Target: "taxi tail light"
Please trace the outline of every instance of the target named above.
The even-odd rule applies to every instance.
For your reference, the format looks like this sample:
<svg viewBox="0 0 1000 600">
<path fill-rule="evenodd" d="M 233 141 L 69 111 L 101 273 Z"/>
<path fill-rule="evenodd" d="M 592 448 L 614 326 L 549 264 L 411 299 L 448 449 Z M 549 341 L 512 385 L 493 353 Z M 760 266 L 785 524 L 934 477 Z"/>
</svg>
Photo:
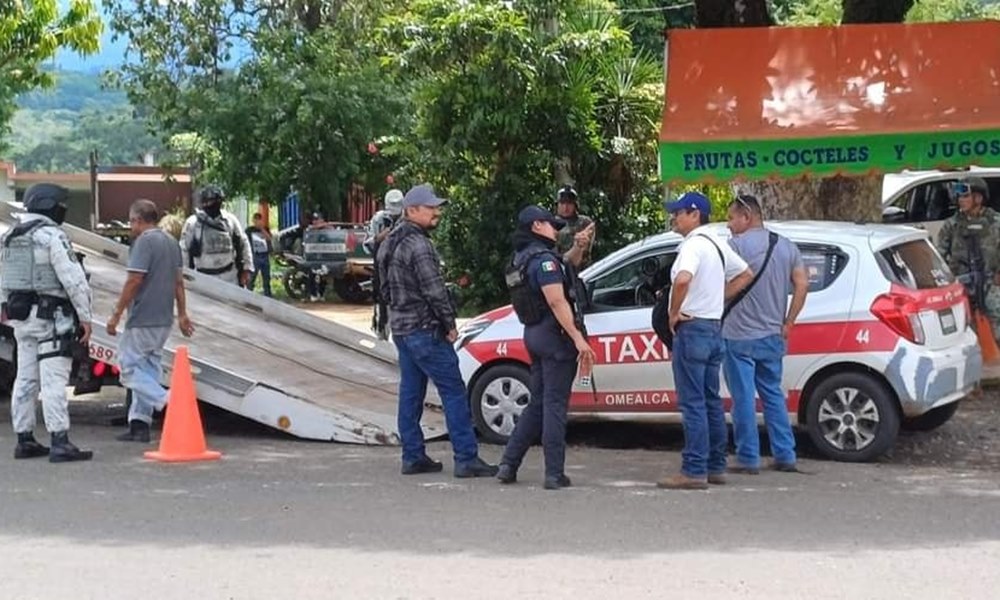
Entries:
<svg viewBox="0 0 1000 600">
<path fill-rule="evenodd" d="M 357 237 L 354 232 L 348 231 L 346 237 L 346 249 L 348 254 L 352 253 L 355 251 L 357 244 Z"/>
<path fill-rule="evenodd" d="M 925 341 L 925 333 L 919 317 L 920 305 L 918 298 L 907 294 L 894 291 L 890 293 L 879 295 L 874 301 L 870 309 L 871 313 L 890 329 L 911 342 L 922 345 Z"/>
<path fill-rule="evenodd" d="M 105 363 L 98 361 L 94 361 L 92 368 L 92 374 L 96 377 L 103 377 L 107 369 L 107 365 Z"/>
</svg>

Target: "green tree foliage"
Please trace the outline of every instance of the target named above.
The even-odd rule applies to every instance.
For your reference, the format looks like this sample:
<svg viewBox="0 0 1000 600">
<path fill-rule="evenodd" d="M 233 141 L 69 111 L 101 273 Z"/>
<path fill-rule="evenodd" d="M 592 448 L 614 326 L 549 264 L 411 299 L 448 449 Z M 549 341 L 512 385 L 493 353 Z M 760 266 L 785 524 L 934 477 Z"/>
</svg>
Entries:
<svg viewBox="0 0 1000 600">
<path fill-rule="evenodd" d="M 61 12 L 57 0 L 6 0 L 0 3 L 0 150 L 3 150 L 8 124 L 15 111 L 14 101 L 17 95 L 52 83 L 51 75 L 42 69 L 43 63 L 54 56 L 58 48 L 68 48 L 83 54 L 91 53 L 97 50 L 102 27 L 95 4 L 90 0 L 72 0 L 67 11 Z"/>
<path fill-rule="evenodd" d="M 218 151 L 216 163 L 199 165 L 203 182 L 208 176 L 231 190 L 274 200 L 281 198 L 294 185 L 308 201 L 339 217 L 350 183 L 368 176 L 363 170 L 370 141 L 398 132 L 404 101 L 380 67 L 371 39 L 376 10 L 391 10 L 392 4 L 356 3 L 303 0 L 286 3 L 204 0 L 195 3 L 173 2 L 133 4 L 130 0 L 109 0 L 113 29 L 128 39 L 131 62 L 121 69 L 117 79 L 134 103 L 148 107 L 151 122 L 166 135 L 193 132 Z"/>
<path fill-rule="evenodd" d="M 410 12 L 386 19 L 387 38 L 395 43 L 394 61 L 403 77 L 420 82 L 415 91 L 416 118 L 413 154 L 421 159 L 409 177 L 429 180 L 453 200 L 440 233 L 446 262 L 456 270 L 470 274 L 474 285 L 468 297 L 474 304 L 490 305 L 505 297 L 500 275 L 511 251 L 508 238 L 517 210 L 531 202 L 553 207 L 557 182 L 574 181 L 581 193 L 583 209 L 599 218 L 599 242 L 609 248 L 662 227 L 652 169 L 662 89 L 661 68 L 654 60 L 634 56 L 630 35 L 622 28 L 615 7 L 607 2 L 511 3 L 429 0 L 412 4 Z"/>
</svg>

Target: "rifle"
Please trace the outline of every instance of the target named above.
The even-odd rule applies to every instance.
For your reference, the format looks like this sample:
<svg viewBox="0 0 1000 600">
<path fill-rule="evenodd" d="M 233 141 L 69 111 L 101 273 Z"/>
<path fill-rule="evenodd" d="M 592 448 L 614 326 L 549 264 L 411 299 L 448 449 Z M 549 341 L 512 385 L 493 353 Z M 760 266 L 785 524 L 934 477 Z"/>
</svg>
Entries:
<svg viewBox="0 0 1000 600">
<path fill-rule="evenodd" d="M 1000 349 L 997 345 L 992 326 L 985 313 L 986 285 L 987 283 L 985 265 L 979 236 L 967 232 L 964 236 L 969 258 L 969 271 L 968 276 L 963 282 L 967 288 L 971 287 L 970 302 L 973 312 L 972 316 L 975 326 L 984 361 L 991 362 L 1000 356 Z"/>
</svg>

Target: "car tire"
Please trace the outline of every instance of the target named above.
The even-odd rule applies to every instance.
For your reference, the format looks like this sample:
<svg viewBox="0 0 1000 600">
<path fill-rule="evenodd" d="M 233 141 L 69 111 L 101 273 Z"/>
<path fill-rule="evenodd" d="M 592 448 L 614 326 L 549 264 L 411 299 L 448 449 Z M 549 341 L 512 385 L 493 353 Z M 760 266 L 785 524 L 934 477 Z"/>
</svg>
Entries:
<svg viewBox="0 0 1000 600">
<path fill-rule="evenodd" d="M 371 294 L 361 287 L 361 279 L 350 275 L 333 281 L 333 286 L 336 293 L 346 302 L 354 304 L 363 304 L 368 302 L 371 298 Z"/>
<path fill-rule="evenodd" d="M 895 443 L 900 427 L 900 415 L 896 401 L 883 382 L 870 375 L 857 372 L 847 372 L 833 375 L 820 382 L 812 391 L 807 399 L 806 414 L 807 428 L 812 442 L 825 457 L 841 462 L 868 462 L 887 452 Z"/>
<path fill-rule="evenodd" d="M 285 271 L 282 278 L 282 283 L 288 297 L 295 301 L 303 300 L 307 295 L 307 277 L 306 273 L 293 267 L 289 267 Z"/>
<path fill-rule="evenodd" d="M 501 364 L 489 368 L 477 378 L 470 394 L 471 411 L 476 429 L 484 442 L 496 444 L 505 444 L 509 438 L 520 414 L 531 398 L 528 390 L 529 370 L 526 366 L 511 364 Z"/>
<path fill-rule="evenodd" d="M 919 416 L 904 419 L 902 423 L 902 429 L 909 431 L 916 431 L 925 432 L 934 430 L 944 424 L 951 419 L 958 410 L 960 402 L 956 401 L 933 409 Z"/>
</svg>

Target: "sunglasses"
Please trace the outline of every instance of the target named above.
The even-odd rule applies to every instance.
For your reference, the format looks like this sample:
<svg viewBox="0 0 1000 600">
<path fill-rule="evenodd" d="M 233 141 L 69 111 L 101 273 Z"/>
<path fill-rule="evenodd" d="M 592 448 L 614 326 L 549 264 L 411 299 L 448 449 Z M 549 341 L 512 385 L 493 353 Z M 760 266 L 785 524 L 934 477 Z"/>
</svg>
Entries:
<svg viewBox="0 0 1000 600">
<path fill-rule="evenodd" d="M 759 213 L 761 210 L 760 206 L 757 200 L 751 196 L 741 195 L 736 197 L 731 205 L 739 205 L 744 210 L 749 213 Z"/>
<path fill-rule="evenodd" d="M 970 185 L 966 183 L 960 182 L 955 183 L 951 184 L 951 190 L 953 197 L 958 198 L 963 197 L 972 193 L 972 189 Z"/>
</svg>

